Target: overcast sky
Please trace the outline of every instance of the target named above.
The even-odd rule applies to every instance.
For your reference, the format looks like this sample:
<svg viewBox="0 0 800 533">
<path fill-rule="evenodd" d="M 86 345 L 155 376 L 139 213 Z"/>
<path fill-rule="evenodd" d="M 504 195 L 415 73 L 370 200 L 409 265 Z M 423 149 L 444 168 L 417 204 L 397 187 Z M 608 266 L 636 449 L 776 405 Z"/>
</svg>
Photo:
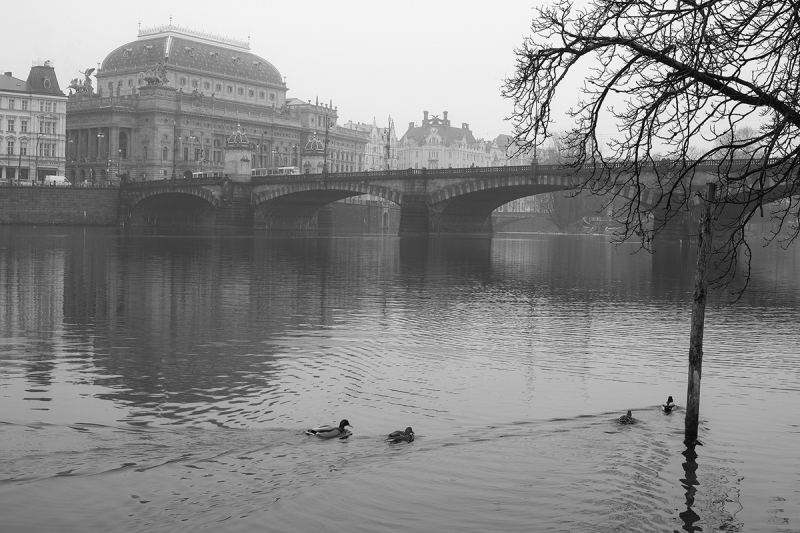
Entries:
<svg viewBox="0 0 800 533">
<path fill-rule="evenodd" d="M 268 60 L 286 77 L 289 97 L 333 102 L 338 108 L 340 125 L 350 120 L 385 125 L 391 114 L 400 137 L 411 121 L 420 122 L 425 109 L 435 116 L 446 110 L 454 126 L 466 121 L 476 136 L 491 139 L 501 133 L 512 133 L 512 125 L 504 120 L 512 111 L 511 103 L 500 96 L 502 81 L 514 71 L 514 50 L 528 34 L 536 0 L 406 0 L 386 3 L 379 0 L 340 0 L 204 2 L 195 0 L 77 1 L 38 0 L 34 3 L 14 2 L 4 6 L 0 69 L 25 80 L 33 60 L 52 60 L 61 86 L 65 91 L 70 79 L 81 76 L 77 71 L 96 66 L 115 48 L 136 40 L 139 21 L 143 28 L 169 23 L 171 15 L 173 24 L 242 40 L 250 34 L 251 52 Z"/>
</svg>

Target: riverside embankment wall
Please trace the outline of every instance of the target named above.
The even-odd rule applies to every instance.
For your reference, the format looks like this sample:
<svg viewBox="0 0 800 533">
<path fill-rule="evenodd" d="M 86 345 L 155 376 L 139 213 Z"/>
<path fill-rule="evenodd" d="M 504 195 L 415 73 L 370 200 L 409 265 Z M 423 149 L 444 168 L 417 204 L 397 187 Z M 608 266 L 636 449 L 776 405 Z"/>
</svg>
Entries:
<svg viewBox="0 0 800 533">
<path fill-rule="evenodd" d="M 119 188 L 92 188 L 13 186 L 0 186 L 0 225 L 100 225 L 113 226 L 118 223 L 118 210 Z M 332 228 L 339 232 L 370 233 L 381 233 L 386 222 L 390 233 L 396 233 L 399 222 L 399 207 L 394 205 L 387 207 L 379 205 L 341 204 L 337 203 L 330 206 Z"/>
<path fill-rule="evenodd" d="M 0 186 L 0 224 L 6 225 L 13 224 L 36 225 L 52 224 L 57 225 L 116 225 L 119 190 L 115 188 L 91 188 L 11 186 Z"/>
</svg>

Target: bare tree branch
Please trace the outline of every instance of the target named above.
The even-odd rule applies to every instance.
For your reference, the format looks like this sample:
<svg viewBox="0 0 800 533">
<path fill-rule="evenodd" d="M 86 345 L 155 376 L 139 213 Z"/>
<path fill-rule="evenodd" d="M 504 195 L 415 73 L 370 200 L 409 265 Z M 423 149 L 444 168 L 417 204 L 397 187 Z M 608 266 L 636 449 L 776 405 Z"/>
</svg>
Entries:
<svg viewBox="0 0 800 533">
<path fill-rule="evenodd" d="M 638 238 L 644 248 L 672 221 L 693 209 L 698 188 L 710 180 L 717 181 L 715 260 L 720 273 L 716 284 L 730 283 L 744 268 L 744 286 L 749 276 L 750 245 L 747 225 L 757 217 L 770 216 L 775 226 L 766 243 L 778 239 L 786 246 L 798 238 L 797 214 L 800 178 L 800 2 L 787 0 L 595 0 L 580 10 L 568 0 L 558 0 L 554 5 L 537 8 L 530 35 L 516 51 L 516 73 L 504 82 L 503 95 L 514 100 L 514 134 L 520 151 L 530 151 L 548 141 L 562 95 L 579 74 L 583 79 L 582 95 L 567 112 L 575 124 L 559 137 L 560 151 L 570 155 L 561 162 L 583 177 L 581 188 L 607 197 L 607 204 L 623 229 L 620 239 Z M 611 142 L 600 144 L 598 133 L 607 129 L 613 123 L 619 133 Z"/>
</svg>

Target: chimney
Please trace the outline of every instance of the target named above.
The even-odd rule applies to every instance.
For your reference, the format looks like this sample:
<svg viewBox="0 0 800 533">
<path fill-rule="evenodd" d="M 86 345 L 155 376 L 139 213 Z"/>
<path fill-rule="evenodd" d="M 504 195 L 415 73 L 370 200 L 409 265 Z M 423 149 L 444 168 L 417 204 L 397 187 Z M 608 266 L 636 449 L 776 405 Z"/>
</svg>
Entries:
<svg viewBox="0 0 800 533">
<path fill-rule="evenodd" d="M 469 130 L 469 124 L 467 123 L 462 123 L 462 129 Z"/>
<path fill-rule="evenodd" d="M 11 77 L 12 76 L 12 72 L 11 71 L 7 71 L 3 73 L 5 74 L 3 75 Z"/>
<path fill-rule="evenodd" d="M 412 121 L 410 122 L 409 123 L 409 129 L 413 129 L 415 126 L 414 122 Z"/>
<path fill-rule="evenodd" d="M 428 123 L 428 111 L 424 111 L 424 115 L 423 126 L 427 125 Z"/>
<path fill-rule="evenodd" d="M 449 125 L 448 116 L 448 111 L 443 111 L 443 122 L 445 126 Z"/>
</svg>

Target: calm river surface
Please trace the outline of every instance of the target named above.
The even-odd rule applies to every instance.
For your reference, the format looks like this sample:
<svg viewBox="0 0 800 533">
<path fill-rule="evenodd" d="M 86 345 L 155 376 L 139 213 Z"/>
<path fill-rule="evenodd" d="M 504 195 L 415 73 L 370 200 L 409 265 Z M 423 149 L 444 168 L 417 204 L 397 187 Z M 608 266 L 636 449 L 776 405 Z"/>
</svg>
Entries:
<svg viewBox="0 0 800 533">
<path fill-rule="evenodd" d="M 0 227 L 0 532 L 214 532 L 653 531 L 799 532 L 800 526 L 800 255 L 797 248 L 757 250 L 753 282 L 742 300 L 731 306 L 725 293 L 713 292 L 707 315 L 699 447 L 688 451 L 683 444 L 683 410 L 665 416 L 657 407 L 671 394 L 682 408 L 685 401 L 694 247 L 673 245 L 653 256 L 587 236 L 502 236 L 488 242 L 461 240 L 402 241 L 394 237 L 271 238 L 264 236 L 177 236 L 125 235 L 109 228 Z M 351 439 L 325 441 L 304 435 L 303 429 L 344 418 L 355 427 Z M 418 435 L 414 443 L 386 444 L 384 435 L 410 425 Z M 615 420 L 630 408 L 640 423 L 621 427 Z"/>
</svg>

